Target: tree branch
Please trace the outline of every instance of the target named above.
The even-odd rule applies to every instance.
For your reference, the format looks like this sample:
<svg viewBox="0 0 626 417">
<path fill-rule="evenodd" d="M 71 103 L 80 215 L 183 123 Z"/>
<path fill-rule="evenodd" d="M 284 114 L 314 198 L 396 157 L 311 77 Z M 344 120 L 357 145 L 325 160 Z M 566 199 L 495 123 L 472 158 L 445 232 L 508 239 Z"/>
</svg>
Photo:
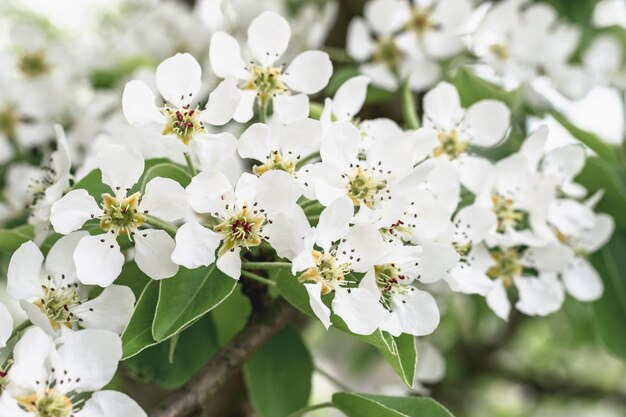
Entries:
<svg viewBox="0 0 626 417">
<path fill-rule="evenodd" d="M 288 323 L 295 310 L 283 300 L 279 300 L 276 304 L 254 319 L 231 341 L 192 379 L 184 386 L 175 392 L 150 412 L 149 417 L 184 417 L 200 409 L 215 395 L 228 379 L 232 375 L 241 367 L 252 354 Z"/>
</svg>

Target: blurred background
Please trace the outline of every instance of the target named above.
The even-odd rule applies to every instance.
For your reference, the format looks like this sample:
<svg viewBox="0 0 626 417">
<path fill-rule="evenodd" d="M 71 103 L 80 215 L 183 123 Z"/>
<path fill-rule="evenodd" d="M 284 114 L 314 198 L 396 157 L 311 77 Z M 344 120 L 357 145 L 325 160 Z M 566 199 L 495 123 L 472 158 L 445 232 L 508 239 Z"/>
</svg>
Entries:
<svg viewBox="0 0 626 417">
<path fill-rule="evenodd" d="M 157 63 L 177 52 L 191 52 L 204 67 L 207 87 L 217 82 L 209 72 L 208 49 L 211 33 L 222 29 L 243 37 L 250 21 L 263 10 L 275 10 L 289 17 L 293 33 L 291 55 L 309 47 L 327 49 L 336 64 L 336 73 L 325 95 L 329 95 L 355 71 L 343 49 L 349 20 L 362 13 L 363 0 L 170 0 L 3 0 L 0 4 L 0 106 L 0 128 L 7 127 L 7 102 L 14 90 L 3 80 L 12 62 L 9 54 L 28 47 L 40 61 L 34 60 L 24 72 L 47 71 L 47 67 L 58 69 L 43 84 L 32 84 L 30 90 L 18 89 L 29 120 L 62 120 L 78 161 L 104 138 L 130 136 L 120 115 L 122 88 L 130 78 L 150 79 Z M 563 309 L 547 318 L 531 318 L 514 314 L 507 324 L 493 315 L 481 297 L 451 295 L 442 289 L 439 303 L 444 315 L 434 336 L 418 341 L 420 354 L 416 394 L 432 395 L 459 417 L 626 417 L 626 364 L 608 353 L 600 340 L 592 305 L 567 301 Z M 334 392 L 346 390 L 392 394 L 407 394 L 403 384 L 375 349 L 337 331 L 325 332 L 320 325 L 304 322 L 296 323 L 303 329 L 316 368 L 312 403 L 327 401 Z M 156 346 L 123 364 L 113 384 L 148 408 L 170 390 L 181 385 L 213 352 L 206 350 L 203 357 L 191 359 L 187 370 L 169 368 L 163 349 Z M 581 128 L 594 133 L 606 141 L 621 146 L 624 138 L 624 89 L 598 84 L 581 100 L 573 102 L 546 89 L 552 104 Z M 626 0 L 545 0 L 556 8 L 563 19 L 580 26 L 582 33 L 580 51 L 584 51 L 599 31 L 609 32 L 626 43 Z M 252 308 L 246 296 L 237 293 L 213 313 L 213 324 L 198 323 L 197 333 L 209 332 L 223 344 L 243 326 Z M 230 381 L 211 407 L 218 416 L 253 416 L 241 373 Z M 363 118 L 383 116 L 402 121 L 399 96 L 380 91 L 371 96 L 362 114 Z M 4 193 L 0 219 L 5 226 L 19 223 L 13 214 L 15 196 L 9 191 L 14 184 L 2 167 Z M 552 127 L 550 140 L 567 142 L 575 139 L 551 117 L 531 120 L 525 131 L 544 123 Z M 36 160 L 47 143 L 43 140 L 28 144 L 26 159 Z M 5 252 L 0 258 L 1 274 L 5 277 L 9 258 Z M 311 414 L 319 417 L 340 415 L 326 409 Z M 11 151 L 0 147 L 0 161 Z"/>
</svg>

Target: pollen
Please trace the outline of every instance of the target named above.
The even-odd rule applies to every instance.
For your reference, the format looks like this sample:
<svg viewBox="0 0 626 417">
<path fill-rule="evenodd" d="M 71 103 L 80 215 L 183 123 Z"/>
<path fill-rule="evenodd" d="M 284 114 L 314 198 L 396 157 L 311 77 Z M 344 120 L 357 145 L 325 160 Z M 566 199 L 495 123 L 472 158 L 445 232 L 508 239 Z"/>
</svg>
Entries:
<svg viewBox="0 0 626 417">
<path fill-rule="evenodd" d="M 253 172 L 258 176 L 260 176 L 266 172 L 272 170 L 284 171 L 290 174 L 294 174 L 296 167 L 296 161 L 292 158 L 286 158 L 281 155 L 277 150 L 269 155 L 265 164 L 256 166 L 253 167 Z"/>
<path fill-rule="evenodd" d="M 256 90 L 261 105 L 264 107 L 270 98 L 278 94 L 284 94 L 289 91 L 286 85 L 281 81 L 282 67 L 265 67 L 254 64 L 250 64 L 250 79 L 244 84 L 242 88 L 248 90 Z"/>
<path fill-rule="evenodd" d="M 512 227 L 517 230 L 523 229 L 528 224 L 528 215 L 525 211 L 514 208 L 514 201 L 510 198 L 508 198 L 499 194 L 494 194 L 491 199 L 492 201 L 492 209 L 497 219 L 497 231 L 502 234 L 507 228 Z"/>
<path fill-rule="evenodd" d="M 370 171 L 365 169 L 360 165 L 348 176 L 347 191 L 347 195 L 353 202 L 355 206 L 359 206 L 362 203 L 371 208 L 373 207 L 376 195 L 386 187 L 386 181 L 382 180 L 377 180 Z"/>
<path fill-rule="evenodd" d="M 72 402 L 67 396 L 52 388 L 47 388 L 42 394 L 34 393 L 27 396 L 17 397 L 16 399 L 20 407 L 27 412 L 34 414 L 37 417 L 70 417 L 73 412 L 73 406 Z"/>
<path fill-rule="evenodd" d="M 511 248 L 506 250 L 495 250 L 490 253 L 495 263 L 487 272 L 488 276 L 493 279 L 501 279 L 505 288 L 510 287 L 516 277 L 521 276 L 524 270 L 524 267 L 520 260 L 520 252 L 515 248 Z"/>
<path fill-rule="evenodd" d="M 394 264 L 384 264 L 382 265 L 376 265 L 374 268 L 377 286 L 381 292 L 381 303 L 385 308 L 390 309 L 391 307 L 391 297 L 395 294 L 404 294 L 409 291 L 409 287 L 403 282 L 408 282 L 407 278 L 400 271 Z"/>
<path fill-rule="evenodd" d="M 349 263 L 342 263 L 331 253 L 324 253 L 314 250 L 311 255 L 316 265 L 310 268 L 299 277 L 299 282 L 311 282 L 316 283 L 321 282 L 322 285 L 321 290 L 322 295 L 329 293 L 334 290 L 336 285 L 345 280 L 345 275 L 351 272 L 351 267 Z"/>
<path fill-rule="evenodd" d="M 468 147 L 470 141 L 465 141 L 460 139 L 458 132 L 454 131 L 449 132 L 439 132 L 437 137 L 438 141 L 438 145 L 434 152 L 434 156 L 437 157 L 441 155 L 446 155 L 450 159 L 456 159 L 460 155 L 464 153 Z"/>
<path fill-rule="evenodd" d="M 252 211 L 246 206 L 230 217 L 224 220 L 221 223 L 214 227 L 214 231 L 223 235 L 223 244 L 220 250 L 220 256 L 232 249 L 236 247 L 241 247 L 246 248 L 255 247 L 261 244 L 262 240 L 261 234 L 263 225 L 266 219 L 264 215 L 258 212 Z"/>
<path fill-rule="evenodd" d="M 190 143 L 195 134 L 207 132 L 198 118 L 200 111 L 196 109 L 189 109 L 188 106 L 181 109 L 174 109 L 166 107 L 161 110 L 166 118 L 166 122 L 162 134 L 165 135 L 174 135 L 186 145 Z"/>
<path fill-rule="evenodd" d="M 141 194 L 142 193 L 138 192 L 126 198 L 118 198 L 108 194 L 103 194 L 103 205 L 104 211 L 100 223 L 101 228 L 106 231 L 112 230 L 119 235 L 129 235 L 138 229 L 146 220 L 145 215 L 138 210 Z"/>
</svg>

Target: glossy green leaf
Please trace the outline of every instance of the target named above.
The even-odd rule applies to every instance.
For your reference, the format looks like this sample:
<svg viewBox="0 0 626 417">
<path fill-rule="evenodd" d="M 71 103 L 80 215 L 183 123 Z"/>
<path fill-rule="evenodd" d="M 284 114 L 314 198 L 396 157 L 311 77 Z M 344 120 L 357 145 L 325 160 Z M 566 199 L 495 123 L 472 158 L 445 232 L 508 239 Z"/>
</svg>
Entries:
<svg viewBox="0 0 626 417">
<path fill-rule="evenodd" d="M 34 231 L 32 225 L 24 225 L 11 229 L 0 229 L 0 251 L 14 252 L 16 250 L 24 243 L 34 238 Z"/>
<path fill-rule="evenodd" d="M 166 162 L 162 163 L 158 163 L 149 167 L 145 170 L 140 182 L 140 188 L 143 192 L 147 183 L 152 179 L 157 177 L 168 178 L 174 180 L 185 187 L 191 182 L 191 178 L 188 172 L 183 168 L 170 162 Z"/>
<path fill-rule="evenodd" d="M 122 336 L 123 352 L 123 359 L 127 359 L 139 353 L 148 347 L 157 344 L 152 335 L 152 326 L 158 300 L 159 290 L 159 282 L 155 281 L 151 281 L 145 288 L 138 299 L 132 316 L 129 323 Z"/>
<path fill-rule="evenodd" d="M 250 358 L 244 367 L 244 374 L 249 394 L 255 409 L 260 417 L 285 417 L 307 405 L 311 391 L 313 368 L 313 363 L 311 357 L 298 332 L 291 327 L 287 327 L 275 336 Z"/>
<path fill-rule="evenodd" d="M 453 417 L 451 413 L 444 407 L 431 398 L 409 397 L 392 397 L 354 393 L 338 393 L 332 396 L 332 403 L 339 409 L 349 417 Z"/>
<path fill-rule="evenodd" d="M 208 267 L 199 268 L 194 270 L 189 270 L 181 267 L 180 271 L 174 277 L 163 280 L 160 285 L 159 298 L 152 330 L 153 336 L 157 341 L 165 340 L 184 329 L 224 301 L 233 291 L 238 281 L 227 276 L 213 264 Z"/>
<path fill-rule="evenodd" d="M 514 91 L 510 92 L 503 89 L 486 81 L 465 68 L 461 68 L 454 79 L 454 83 L 459 93 L 462 105 L 467 107 L 481 100 L 488 99 L 493 99 L 502 101 L 511 108 L 513 108 L 519 105 L 519 91 Z"/>
<path fill-rule="evenodd" d="M 219 341 L 221 345 L 225 344 L 244 328 L 248 321 L 252 309 L 250 301 L 248 297 L 242 294 L 241 289 L 239 285 L 226 300 L 215 308 L 211 313 L 213 317 Z"/>
<path fill-rule="evenodd" d="M 387 333 L 379 330 L 370 335 L 357 335 L 351 332 L 341 318 L 336 315 L 332 314 L 331 320 L 334 327 L 376 347 L 390 364 L 408 387 L 412 387 L 414 378 L 417 361 L 417 355 L 413 337 L 409 335 L 402 335 L 395 338 Z M 308 295 L 304 287 L 287 269 L 278 274 L 277 283 L 278 290 L 285 299 L 296 308 L 310 317 L 317 319 L 310 307 Z"/>
<path fill-rule="evenodd" d="M 141 271 L 135 262 L 128 262 L 123 266 L 122 271 L 119 276 L 115 281 L 115 284 L 128 286 L 132 290 L 135 295 L 136 299 L 139 299 L 145 288 L 153 280 L 143 272 Z"/>
<path fill-rule="evenodd" d="M 166 388 L 177 388 L 183 385 L 199 371 L 219 349 L 219 345 L 215 328 L 211 315 L 205 315 L 186 330 L 173 337 L 169 341 L 150 347 L 126 362 L 127 366 L 137 377 L 146 382 L 154 382 Z"/>
<path fill-rule="evenodd" d="M 616 225 L 620 228 L 626 230 L 626 218 L 623 214 L 626 206 L 626 185 L 620 176 L 616 168 L 608 162 L 599 158 L 593 157 L 588 159 L 583 170 L 575 180 L 584 186 L 592 193 L 598 190 L 604 190 L 604 194 L 602 199 L 597 206 L 598 211 L 606 212 L 612 215 L 616 222 Z"/>
<path fill-rule="evenodd" d="M 608 350 L 626 361 L 626 327 L 623 322 L 626 315 L 626 272 L 626 232 L 617 232 L 606 246 L 591 256 L 592 263 L 601 276 L 604 284 L 604 292 L 602 298 L 593 304 L 598 330 L 602 339 Z"/>
</svg>

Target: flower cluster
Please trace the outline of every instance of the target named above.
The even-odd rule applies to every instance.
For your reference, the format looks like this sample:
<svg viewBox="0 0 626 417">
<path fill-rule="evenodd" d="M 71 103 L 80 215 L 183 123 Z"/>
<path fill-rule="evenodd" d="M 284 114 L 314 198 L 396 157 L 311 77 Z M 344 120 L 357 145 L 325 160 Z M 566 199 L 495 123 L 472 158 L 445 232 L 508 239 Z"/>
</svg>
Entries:
<svg viewBox="0 0 626 417">
<path fill-rule="evenodd" d="M 210 267 L 233 280 L 251 279 L 277 286 L 280 296 L 304 295 L 309 303 L 295 305 L 329 327 L 333 325 L 358 335 L 426 336 L 438 328 L 441 300 L 452 293 L 479 294 L 498 317 L 508 320 L 512 304 L 525 315 L 543 316 L 560 310 L 567 294 L 584 302 L 600 299 L 604 285 L 588 258 L 612 237 L 614 218 L 595 209 L 604 191 L 587 189 L 576 182 L 590 152 L 580 142 L 555 146 L 545 125 L 527 134 L 517 103 L 505 91 L 546 76 L 562 93 L 580 97 L 594 76 L 619 86 L 621 65 L 594 59 L 599 50 L 615 48 L 611 39 L 599 38 L 578 65 L 572 62 L 580 31 L 559 19 L 554 9 L 542 3 L 507 0 L 479 10 L 468 0 L 371 0 L 366 3 L 363 17 L 354 18 L 348 26 L 347 53 L 360 72 L 333 87 L 333 97 L 320 97 L 333 76 L 333 61 L 310 38 L 304 51 L 288 21 L 277 12 L 263 11 L 238 32 L 225 20 L 208 26 L 206 40 L 182 39 L 207 43 L 193 54 L 173 51 L 153 70 L 125 73 L 119 92 L 104 98 L 90 90 L 91 105 L 79 110 L 75 101 L 56 91 L 82 70 L 89 74 L 94 68 L 66 68 L 43 39 L 20 44 L 10 65 L 15 87 L 34 92 L 40 105 L 44 91 L 63 109 L 40 109 L 22 98 L 30 93 L 8 94 L 0 100 L 0 163 L 22 158 L 9 168 L 0 219 L 8 224 L 26 210 L 30 226 L 20 232 L 8 268 L 6 293 L 24 316 L 15 319 L 1 303 L 0 307 L 0 415 L 54 417 L 141 417 L 147 414 L 127 395 L 101 389 L 110 382 L 122 357 L 121 337 L 135 311 L 136 293 L 118 280 L 127 264 L 153 280 L 180 280 L 191 270 Z M 359 118 L 368 94 L 373 89 L 402 90 L 405 126 L 389 118 Z M 491 97 L 463 98 L 452 76 L 470 59 L 474 72 L 504 88 Z M 490 150 L 517 135 L 518 150 L 490 159 Z M 42 151 L 42 167 L 35 168 L 26 155 Z M 171 19 L 179 7 L 171 4 L 159 19 Z M 73 118 L 62 127 L 55 116 L 65 112 Z M 412 91 L 420 92 L 418 117 Z M 46 145 L 56 131 L 54 152 Z M 142 48 L 160 50 L 155 40 Z M 281 288 L 286 274 L 290 290 Z M 204 20 L 211 13 L 199 7 Z"/>
</svg>

